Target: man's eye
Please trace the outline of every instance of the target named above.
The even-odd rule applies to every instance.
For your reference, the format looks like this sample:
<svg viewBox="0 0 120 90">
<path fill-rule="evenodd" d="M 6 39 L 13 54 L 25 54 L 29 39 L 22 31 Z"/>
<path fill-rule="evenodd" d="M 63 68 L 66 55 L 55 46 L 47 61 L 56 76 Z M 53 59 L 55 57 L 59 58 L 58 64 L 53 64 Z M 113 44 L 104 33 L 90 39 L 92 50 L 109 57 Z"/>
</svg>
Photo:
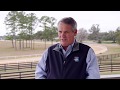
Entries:
<svg viewBox="0 0 120 90">
<path fill-rule="evenodd" d="M 60 30 L 59 33 L 62 33 Z"/>
<path fill-rule="evenodd" d="M 66 32 L 64 33 L 68 33 L 70 32 Z"/>
</svg>

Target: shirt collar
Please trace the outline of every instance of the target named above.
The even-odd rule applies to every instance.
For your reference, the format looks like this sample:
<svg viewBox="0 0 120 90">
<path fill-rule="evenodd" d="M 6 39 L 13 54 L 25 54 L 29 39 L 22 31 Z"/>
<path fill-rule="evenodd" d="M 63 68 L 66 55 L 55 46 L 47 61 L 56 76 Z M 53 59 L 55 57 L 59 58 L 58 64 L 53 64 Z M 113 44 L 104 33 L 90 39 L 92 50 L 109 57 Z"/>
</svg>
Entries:
<svg viewBox="0 0 120 90">
<path fill-rule="evenodd" d="M 71 49 L 76 41 L 74 38 L 74 42 L 70 45 L 67 47 L 71 47 Z M 59 43 L 59 48 L 63 49 L 62 45 L 60 44 Z"/>
<path fill-rule="evenodd" d="M 73 49 L 73 51 L 75 51 L 79 50 L 79 44 L 74 38 L 74 41 L 71 45 Z M 60 43 L 52 50 L 59 51 L 61 48 L 62 50 L 62 47 Z M 70 46 L 70 45 L 69 44 L 69 46 Z"/>
</svg>

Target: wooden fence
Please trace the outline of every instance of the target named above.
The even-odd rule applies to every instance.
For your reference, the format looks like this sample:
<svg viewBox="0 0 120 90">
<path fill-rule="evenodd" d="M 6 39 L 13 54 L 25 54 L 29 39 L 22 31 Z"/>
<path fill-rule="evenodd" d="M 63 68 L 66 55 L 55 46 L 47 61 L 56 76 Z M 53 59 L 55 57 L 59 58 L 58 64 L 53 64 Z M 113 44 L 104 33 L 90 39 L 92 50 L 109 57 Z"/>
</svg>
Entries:
<svg viewBox="0 0 120 90">
<path fill-rule="evenodd" d="M 35 74 L 34 76 L 35 70 L 28 70 L 26 71 L 16 71 L 8 72 L 4 72 L 0 73 L 0 79 L 36 79 L 34 78 Z"/>
<path fill-rule="evenodd" d="M 111 61 L 115 58 L 116 58 L 120 57 L 120 53 L 116 53 L 118 54 L 113 54 L 105 55 L 101 55 L 97 56 L 99 62 L 101 63 L 103 61 L 107 60 Z"/>
<path fill-rule="evenodd" d="M 34 79 L 35 74 L 34 76 L 36 64 L 39 63 L 37 61 L 35 62 L 28 62 L 14 63 L 4 64 L 0 64 L 0 79 Z"/>
<path fill-rule="evenodd" d="M 0 64 L 0 79 L 34 79 L 35 68 L 37 63 L 38 63 L 37 61 L 35 62 L 28 62 L 14 63 L 4 64 Z M 110 54 L 112 55 L 108 55 L 96 56 L 98 57 L 100 72 L 107 72 L 120 71 L 120 60 L 114 60 L 112 59 L 120 57 L 120 54 Z"/>
<path fill-rule="evenodd" d="M 39 62 L 36 61 L 34 62 L 28 62 L 14 63 L 4 64 L 0 64 L 0 71 L 5 71 L 16 70 L 27 69 L 31 69 L 35 68 L 37 63 Z"/>
<path fill-rule="evenodd" d="M 107 64 L 103 64 L 99 65 L 100 71 L 101 72 L 111 72 L 120 71 L 120 63 L 116 64 L 111 64 L 113 65 Z"/>
</svg>

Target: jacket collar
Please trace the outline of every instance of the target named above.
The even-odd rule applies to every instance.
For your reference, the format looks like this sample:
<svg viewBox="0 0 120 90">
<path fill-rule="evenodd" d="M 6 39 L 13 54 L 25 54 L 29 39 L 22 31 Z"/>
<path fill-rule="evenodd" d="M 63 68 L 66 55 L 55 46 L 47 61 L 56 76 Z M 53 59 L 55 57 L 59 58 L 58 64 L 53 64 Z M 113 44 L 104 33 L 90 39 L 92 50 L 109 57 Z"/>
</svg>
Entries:
<svg viewBox="0 0 120 90">
<path fill-rule="evenodd" d="M 74 48 L 72 50 L 73 52 L 79 50 L 79 43 L 75 40 L 72 48 Z M 53 50 L 58 51 L 59 52 L 61 48 L 61 44 L 59 43 L 58 43 Z"/>
</svg>

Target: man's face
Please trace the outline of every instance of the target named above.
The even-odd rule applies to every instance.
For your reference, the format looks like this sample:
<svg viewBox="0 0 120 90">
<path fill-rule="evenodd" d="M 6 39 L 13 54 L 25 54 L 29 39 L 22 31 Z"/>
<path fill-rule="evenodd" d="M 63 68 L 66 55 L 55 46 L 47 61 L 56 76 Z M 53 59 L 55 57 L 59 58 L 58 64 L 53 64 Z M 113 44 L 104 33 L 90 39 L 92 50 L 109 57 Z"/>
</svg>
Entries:
<svg viewBox="0 0 120 90">
<path fill-rule="evenodd" d="M 62 45 L 62 46 L 66 47 L 73 43 L 74 39 L 74 35 L 75 37 L 77 33 L 77 30 L 73 30 L 72 26 L 71 25 L 60 22 L 58 25 L 58 36 L 60 40 L 60 42 Z"/>
</svg>

